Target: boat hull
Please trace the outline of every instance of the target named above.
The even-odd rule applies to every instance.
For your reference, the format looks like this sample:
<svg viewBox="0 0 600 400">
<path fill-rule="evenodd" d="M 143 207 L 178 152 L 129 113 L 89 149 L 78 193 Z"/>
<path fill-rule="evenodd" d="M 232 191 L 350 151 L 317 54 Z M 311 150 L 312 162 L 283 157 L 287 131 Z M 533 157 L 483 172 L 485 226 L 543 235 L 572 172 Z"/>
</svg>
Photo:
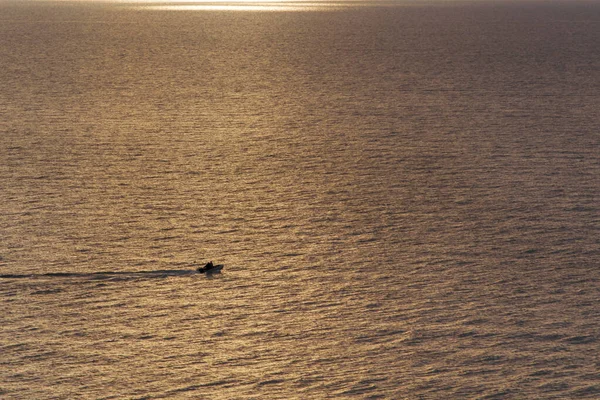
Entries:
<svg viewBox="0 0 600 400">
<path fill-rule="evenodd" d="M 218 273 L 223 269 L 224 265 L 215 265 L 211 268 L 201 267 L 196 270 L 200 273 L 212 274 L 210 273 Z"/>
</svg>

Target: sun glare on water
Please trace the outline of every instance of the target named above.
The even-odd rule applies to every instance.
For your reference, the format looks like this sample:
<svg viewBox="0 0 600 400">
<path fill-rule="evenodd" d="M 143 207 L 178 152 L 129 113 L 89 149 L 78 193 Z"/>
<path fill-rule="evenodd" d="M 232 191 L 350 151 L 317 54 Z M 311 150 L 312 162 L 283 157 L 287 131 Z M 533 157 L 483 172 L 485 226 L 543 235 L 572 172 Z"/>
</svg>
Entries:
<svg viewBox="0 0 600 400">
<path fill-rule="evenodd" d="M 335 10 L 369 6 L 398 6 L 397 0 L 176 0 L 172 1 L 168 0 L 59 0 L 57 1 L 68 3 L 79 3 L 83 2 L 94 3 L 108 3 L 117 4 L 132 8 L 146 10 L 203 11 L 217 10 L 218 11 L 288 11 Z M 414 0 L 408 0 L 406 4 L 410 4 Z"/>
<path fill-rule="evenodd" d="M 134 7 L 149 10 L 172 10 L 191 11 L 196 10 L 200 11 L 205 10 L 230 11 L 304 11 L 318 9 L 334 9 L 347 7 L 353 3 L 349 2 L 329 1 L 311 1 L 253 0 L 185 0 L 173 2 L 159 1 L 131 0 L 117 1 L 123 3 L 131 3 Z"/>
</svg>

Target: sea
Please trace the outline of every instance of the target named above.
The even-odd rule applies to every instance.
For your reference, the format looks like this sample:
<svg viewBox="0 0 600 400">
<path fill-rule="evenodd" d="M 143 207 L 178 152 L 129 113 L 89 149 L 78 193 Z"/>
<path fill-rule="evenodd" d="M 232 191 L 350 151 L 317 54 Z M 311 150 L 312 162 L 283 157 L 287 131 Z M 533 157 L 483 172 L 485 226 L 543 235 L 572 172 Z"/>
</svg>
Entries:
<svg viewBox="0 0 600 400">
<path fill-rule="evenodd" d="M 600 1 L 479 0 L 133 1 L 0 1 L 0 399 L 460 399 L 599 399 L 600 391 Z M 210 261 L 225 265 L 221 273 L 201 274 L 194 270 Z"/>
</svg>

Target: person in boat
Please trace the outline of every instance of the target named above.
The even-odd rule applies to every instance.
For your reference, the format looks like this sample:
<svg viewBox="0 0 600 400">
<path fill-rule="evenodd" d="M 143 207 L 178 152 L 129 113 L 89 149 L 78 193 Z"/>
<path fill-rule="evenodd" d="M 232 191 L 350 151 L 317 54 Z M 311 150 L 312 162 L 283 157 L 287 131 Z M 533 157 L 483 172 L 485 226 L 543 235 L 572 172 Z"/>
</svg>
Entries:
<svg viewBox="0 0 600 400">
<path fill-rule="evenodd" d="M 197 270 L 197 271 L 201 273 L 208 272 L 214 272 L 212 271 L 219 272 L 223 267 L 223 265 L 214 265 L 212 261 L 209 262 L 202 267 L 198 267 Z"/>
</svg>

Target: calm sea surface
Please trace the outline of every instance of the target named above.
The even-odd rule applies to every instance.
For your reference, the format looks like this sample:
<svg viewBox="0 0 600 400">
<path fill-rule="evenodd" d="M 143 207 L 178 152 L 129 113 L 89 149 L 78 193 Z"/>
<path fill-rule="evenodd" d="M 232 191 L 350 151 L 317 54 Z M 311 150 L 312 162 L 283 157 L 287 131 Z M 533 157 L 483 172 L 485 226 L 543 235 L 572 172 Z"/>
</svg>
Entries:
<svg viewBox="0 0 600 400">
<path fill-rule="evenodd" d="M 506 2 L 468 1 L 346 2 L 299 2 L 0 2 L 0 398 L 12 399 L 599 399 L 600 387 L 600 3 L 588 1 Z M 195 267 L 210 260 L 226 265 L 222 273 L 209 277 L 193 272 Z"/>
</svg>

